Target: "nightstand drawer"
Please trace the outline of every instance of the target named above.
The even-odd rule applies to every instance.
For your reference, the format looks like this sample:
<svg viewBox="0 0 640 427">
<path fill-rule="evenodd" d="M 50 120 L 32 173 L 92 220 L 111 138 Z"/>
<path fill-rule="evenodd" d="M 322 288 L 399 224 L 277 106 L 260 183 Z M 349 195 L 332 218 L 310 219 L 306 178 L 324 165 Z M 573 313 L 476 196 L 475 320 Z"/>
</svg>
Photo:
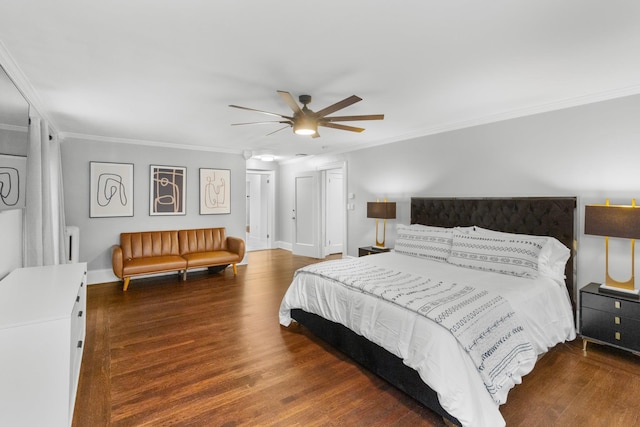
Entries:
<svg viewBox="0 0 640 427">
<path fill-rule="evenodd" d="M 360 247 L 359 250 L 359 257 L 371 255 L 381 253 L 388 252 L 391 250 L 388 248 L 384 248 L 372 246 L 368 246 L 366 247 Z"/>
<path fill-rule="evenodd" d="M 621 316 L 617 316 L 608 312 L 597 310 L 583 306 L 581 314 L 581 333 L 584 337 L 591 338 L 636 351 L 640 350 L 640 321 Z"/>
<path fill-rule="evenodd" d="M 602 294 L 597 295 L 586 292 L 581 293 L 581 303 L 582 307 L 587 307 L 615 314 L 619 316 L 636 319 L 640 320 L 640 303 L 629 301 L 624 299 L 620 299 L 613 296 L 606 296 Z"/>
</svg>

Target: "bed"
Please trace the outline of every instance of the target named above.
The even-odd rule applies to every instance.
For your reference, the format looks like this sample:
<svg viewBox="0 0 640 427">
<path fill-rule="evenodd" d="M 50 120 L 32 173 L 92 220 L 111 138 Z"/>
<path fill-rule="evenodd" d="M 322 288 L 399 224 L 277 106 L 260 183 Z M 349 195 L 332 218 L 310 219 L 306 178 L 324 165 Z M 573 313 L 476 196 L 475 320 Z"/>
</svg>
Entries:
<svg viewBox="0 0 640 427">
<path fill-rule="evenodd" d="M 551 236 L 564 245 L 567 255 L 562 264 L 564 277 L 552 279 L 542 274 L 528 275 L 524 264 L 515 267 L 516 275 L 468 267 L 466 258 L 459 264 L 415 256 L 406 256 L 399 234 L 397 251 L 360 258 L 317 264 L 299 271 L 283 299 L 280 311 L 280 323 L 286 326 L 294 319 L 318 336 L 456 425 L 505 425 L 498 408 L 506 399 L 508 390 L 533 368 L 536 358 L 558 342 L 575 339 L 574 242 L 576 198 L 411 198 L 411 226 L 401 229 L 429 233 L 442 231 L 433 227 L 446 228 L 447 236 L 454 234 L 454 245 L 486 238 L 500 240 L 503 236 L 495 232 L 513 233 L 503 237 L 508 241 L 513 235 Z M 514 342 L 507 353 L 512 356 L 498 358 L 498 365 L 507 360 L 514 366 L 514 371 L 500 372 L 494 384 L 487 371 L 498 372 L 499 368 L 486 369 L 484 357 L 491 359 L 493 350 L 476 353 L 464 351 L 475 346 L 452 332 L 459 329 L 446 324 L 451 308 L 429 305 L 430 318 L 418 312 L 425 306 L 420 298 L 406 287 L 391 296 L 392 302 L 382 299 L 389 291 L 390 279 L 409 287 L 418 281 L 440 286 L 426 289 L 433 294 L 445 284 L 449 293 L 460 283 L 471 290 L 471 308 L 490 305 L 475 299 L 476 294 L 504 304 L 509 315 L 491 314 L 503 320 L 517 311 L 518 326 L 510 326 L 513 331 L 526 330 L 526 334 L 507 334 L 529 339 Z M 541 317 L 534 313 L 545 311 Z M 531 243 L 526 236 L 521 240 Z"/>
</svg>

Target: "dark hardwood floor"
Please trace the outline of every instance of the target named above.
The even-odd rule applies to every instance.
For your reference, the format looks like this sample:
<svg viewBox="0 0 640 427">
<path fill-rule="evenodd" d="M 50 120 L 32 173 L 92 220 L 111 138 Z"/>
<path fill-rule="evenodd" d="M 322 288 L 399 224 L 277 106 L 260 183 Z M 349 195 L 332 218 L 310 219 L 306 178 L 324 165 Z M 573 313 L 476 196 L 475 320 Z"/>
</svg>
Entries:
<svg viewBox="0 0 640 427">
<path fill-rule="evenodd" d="M 280 327 L 277 310 L 295 269 L 318 260 L 295 256 L 284 250 L 250 252 L 248 266 L 239 266 L 237 276 L 229 269 L 221 274 L 190 273 L 187 282 L 179 281 L 178 276 L 133 280 L 127 292 L 122 292 L 120 282 L 88 286 L 87 335 L 73 426 L 130 426 L 153 425 L 226 426 L 444 426 L 438 416 L 321 342 L 300 326 Z M 509 401 L 500 408 L 509 426 L 640 426 L 637 400 L 640 395 L 640 359 L 625 352 L 592 344 L 583 356 L 580 340 L 554 347 L 509 395 Z"/>
</svg>

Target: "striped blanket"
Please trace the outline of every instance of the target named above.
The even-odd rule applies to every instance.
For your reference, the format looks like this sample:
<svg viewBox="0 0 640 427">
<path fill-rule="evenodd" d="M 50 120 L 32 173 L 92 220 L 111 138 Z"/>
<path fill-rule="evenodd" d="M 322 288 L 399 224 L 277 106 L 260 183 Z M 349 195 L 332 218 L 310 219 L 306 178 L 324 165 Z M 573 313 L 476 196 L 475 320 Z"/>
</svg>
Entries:
<svg viewBox="0 0 640 427">
<path fill-rule="evenodd" d="M 296 275 L 315 275 L 337 282 L 351 289 L 370 294 L 413 311 L 430 319 L 450 331 L 470 356 L 493 400 L 500 404 L 497 394 L 503 386 L 511 383 L 509 379 L 520 364 L 528 364 L 532 366 L 536 358 L 534 350 L 508 301 L 496 294 L 461 283 L 443 281 L 385 268 L 373 266 L 356 258 L 330 261 L 307 266 L 297 271 Z"/>
</svg>

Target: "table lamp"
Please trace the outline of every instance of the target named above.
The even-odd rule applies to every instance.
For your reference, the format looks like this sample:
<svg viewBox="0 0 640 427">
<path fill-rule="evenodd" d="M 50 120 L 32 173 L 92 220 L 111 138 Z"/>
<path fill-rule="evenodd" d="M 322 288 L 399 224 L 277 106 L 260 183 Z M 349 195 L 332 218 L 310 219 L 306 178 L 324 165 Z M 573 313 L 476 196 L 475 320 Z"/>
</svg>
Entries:
<svg viewBox="0 0 640 427">
<path fill-rule="evenodd" d="M 378 201 L 374 202 L 367 202 L 367 218 L 376 218 L 376 247 L 385 247 L 386 229 L 386 219 L 396 219 L 396 202 L 387 202 L 386 197 L 383 202 Z M 379 219 L 383 219 L 383 229 L 382 240 L 379 239 L 379 234 L 378 225 Z"/>
<path fill-rule="evenodd" d="M 610 205 L 608 198 L 605 205 L 585 205 L 585 234 L 605 236 L 606 264 L 606 272 L 605 283 L 599 287 L 604 292 L 628 296 L 634 298 L 639 298 L 640 290 L 635 289 L 634 264 L 635 264 L 635 239 L 640 237 L 640 207 L 635 206 L 635 199 L 632 199 L 632 206 Z M 610 277 L 609 270 L 609 237 L 626 238 L 631 240 L 631 278 L 626 281 L 617 281 Z"/>
</svg>

